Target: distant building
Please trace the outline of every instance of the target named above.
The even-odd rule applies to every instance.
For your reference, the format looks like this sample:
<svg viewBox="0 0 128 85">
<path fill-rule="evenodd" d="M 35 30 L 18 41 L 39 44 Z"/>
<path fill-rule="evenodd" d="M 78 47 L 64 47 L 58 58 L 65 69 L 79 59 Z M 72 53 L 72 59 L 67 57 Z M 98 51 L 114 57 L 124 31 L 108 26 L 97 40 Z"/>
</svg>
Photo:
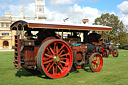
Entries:
<svg viewBox="0 0 128 85">
<path fill-rule="evenodd" d="M 24 12 L 23 14 L 23 10 L 21 7 L 21 17 L 12 17 L 10 12 L 5 12 L 5 16 L 0 16 L 0 49 L 11 49 L 12 47 L 13 45 L 14 47 L 14 35 L 17 33 L 14 31 L 10 30 L 10 25 L 14 22 L 18 20 L 24 19 L 31 20 L 37 20 L 41 21 L 46 19 L 46 15 L 44 13 L 45 0 L 35 0 L 35 11 L 36 9 L 35 16 L 33 17 L 25 17 Z"/>
<path fill-rule="evenodd" d="M 45 0 L 35 0 L 35 20 L 40 20 L 38 21 L 42 20 L 46 20 L 46 16 L 44 12 L 45 2 Z"/>
</svg>

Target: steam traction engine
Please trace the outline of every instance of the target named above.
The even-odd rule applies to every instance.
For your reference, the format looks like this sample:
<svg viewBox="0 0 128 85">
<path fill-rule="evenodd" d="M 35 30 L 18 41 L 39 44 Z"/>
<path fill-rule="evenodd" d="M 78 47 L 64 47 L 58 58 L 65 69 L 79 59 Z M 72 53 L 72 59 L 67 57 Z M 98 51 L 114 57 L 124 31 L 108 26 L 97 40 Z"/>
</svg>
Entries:
<svg viewBox="0 0 128 85">
<path fill-rule="evenodd" d="M 29 71 L 34 71 L 39 70 L 41 73 L 46 75 L 46 77 L 53 78 L 60 78 L 66 76 L 69 72 L 73 65 L 74 66 L 77 68 L 81 68 L 83 65 L 88 64 L 92 72 L 97 72 L 101 70 L 103 65 L 103 60 L 100 52 L 98 52 L 100 45 L 96 45 L 89 42 L 92 42 L 94 35 L 91 39 L 88 34 L 90 30 L 99 31 L 111 31 L 112 29 L 111 27 L 103 26 L 88 26 L 84 24 L 85 25 L 61 24 L 52 23 L 44 22 L 38 22 L 32 21 L 20 20 L 13 23 L 10 28 L 11 30 L 15 30 L 16 31 L 15 40 L 15 46 L 14 65 L 16 67 L 18 67 L 19 71 L 21 67 L 22 67 Z"/>
<path fill-rule="evenodd" d="M 102 46 L 99 46 L 100 51 L 97 51 L 103 54 L 101 55 L 105 58 L 108 58 L 109 54 L 112 54 L 113 57 L 118 57 L 118 53 L 119 55 L 117 48 L 114 47 L 110 42 L 110 37 L 109 36 L 107 40 L 106 38 L 101 39 L 105 42 L 100 45 Z M 96 52 L 96 51 L 95 50 L 95 52 Z"/>
</svg>

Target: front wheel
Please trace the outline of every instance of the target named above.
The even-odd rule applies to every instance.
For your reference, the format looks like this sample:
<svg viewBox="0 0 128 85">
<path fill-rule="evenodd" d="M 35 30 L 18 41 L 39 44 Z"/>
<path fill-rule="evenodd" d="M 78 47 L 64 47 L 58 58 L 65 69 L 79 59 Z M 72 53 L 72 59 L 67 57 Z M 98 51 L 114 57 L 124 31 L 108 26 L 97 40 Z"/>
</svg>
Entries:
<svg viewBox="0 0 128 85">
<path fill-rule="evenodd" d="M 119 54 L 117 49 L 115 47 L 112 51 L 113 58 L 114 57 L 118 57 L 118 53 Z"/>
<path fill-rule="evenodd" d="M 72 66 L 73 62 L 73 56 L 72 51 L 68 44 L 65 41 L 57 39 L 52 39 L 50 40 L 49 40 L 43 43 L 40 48 L 37 55 L 37 65 L 41 73 L 45 74 L 47 76 L 45 77 L 54 78 L 60 78 L 66 76 L 69 72 Z"/>
<path fill-rule="evenodd" d="M 98 53 L 94 53 L 90 56 L 89 61 L 89 66 L 91 71 L 93 72 L 97 72 L 101 70 L 103 65 L 103 60 L 102 56 Z"/>
<path fill-rule="evenodd" d="M 104 50 L 102 53 L 102 55 L 104 58 L 108 58 L 109 54 L 109 50 L 105 49 Z"/>
</svg>

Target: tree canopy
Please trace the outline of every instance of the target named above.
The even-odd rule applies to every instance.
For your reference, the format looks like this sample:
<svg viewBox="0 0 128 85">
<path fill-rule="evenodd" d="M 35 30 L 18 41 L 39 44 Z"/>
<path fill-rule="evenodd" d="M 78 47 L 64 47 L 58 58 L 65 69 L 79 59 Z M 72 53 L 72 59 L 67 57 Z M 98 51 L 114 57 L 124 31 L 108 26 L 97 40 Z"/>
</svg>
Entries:
<svg viewBox="0 0 128 85">
<path fill-rule="evenodd" d="M 119 43 L 121 46 L 125 45 L 126 41 L 127 41 L 126 34 L 126 30 L 125 30 L 123 22 L 119 20 L 118 16 L 116 16 L 113 14 L 105 13 L 107 14 L 102 14 L 100 17 L 96 18 L 93 24 L 95 25 L 99 25 L 108 26 L 112 27 L 114 29 L 110 32 L 104 32 L 104 35 L 105 37 L 110 36 L 113 43 L 115 44 Z"/>
</svg>

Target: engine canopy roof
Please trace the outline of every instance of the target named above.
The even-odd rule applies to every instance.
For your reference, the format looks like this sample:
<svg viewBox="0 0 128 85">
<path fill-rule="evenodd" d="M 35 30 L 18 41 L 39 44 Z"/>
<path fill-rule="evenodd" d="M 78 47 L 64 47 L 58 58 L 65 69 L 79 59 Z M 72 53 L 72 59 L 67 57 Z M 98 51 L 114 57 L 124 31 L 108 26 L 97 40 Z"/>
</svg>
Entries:
<svg viewBox="0 0 128 85">
<path fill-rule="evenodd" d="M 99 25 L 91 25 L 81 24 L 77 24 L 63 23 L 50 22 L 46 21 L 41 21 L 27 20 L 19 20 L 17 21 L 16 21 L 10 26 L 10 30 L 17 30 L 17 27 L 20 31 L 23 27 L 27 29 L 23 29 L 26 30 L 30 28 L 35 29 L 39 28 L 46 29 L 57 29 L 60 30 L 58 29 L 65 30 L 76 30 L 85 31 L 83 30 L 91 31 L 89 30 L 96 31 L 112 31 L 112 27 L 105 26 Z"/>
</svg>

